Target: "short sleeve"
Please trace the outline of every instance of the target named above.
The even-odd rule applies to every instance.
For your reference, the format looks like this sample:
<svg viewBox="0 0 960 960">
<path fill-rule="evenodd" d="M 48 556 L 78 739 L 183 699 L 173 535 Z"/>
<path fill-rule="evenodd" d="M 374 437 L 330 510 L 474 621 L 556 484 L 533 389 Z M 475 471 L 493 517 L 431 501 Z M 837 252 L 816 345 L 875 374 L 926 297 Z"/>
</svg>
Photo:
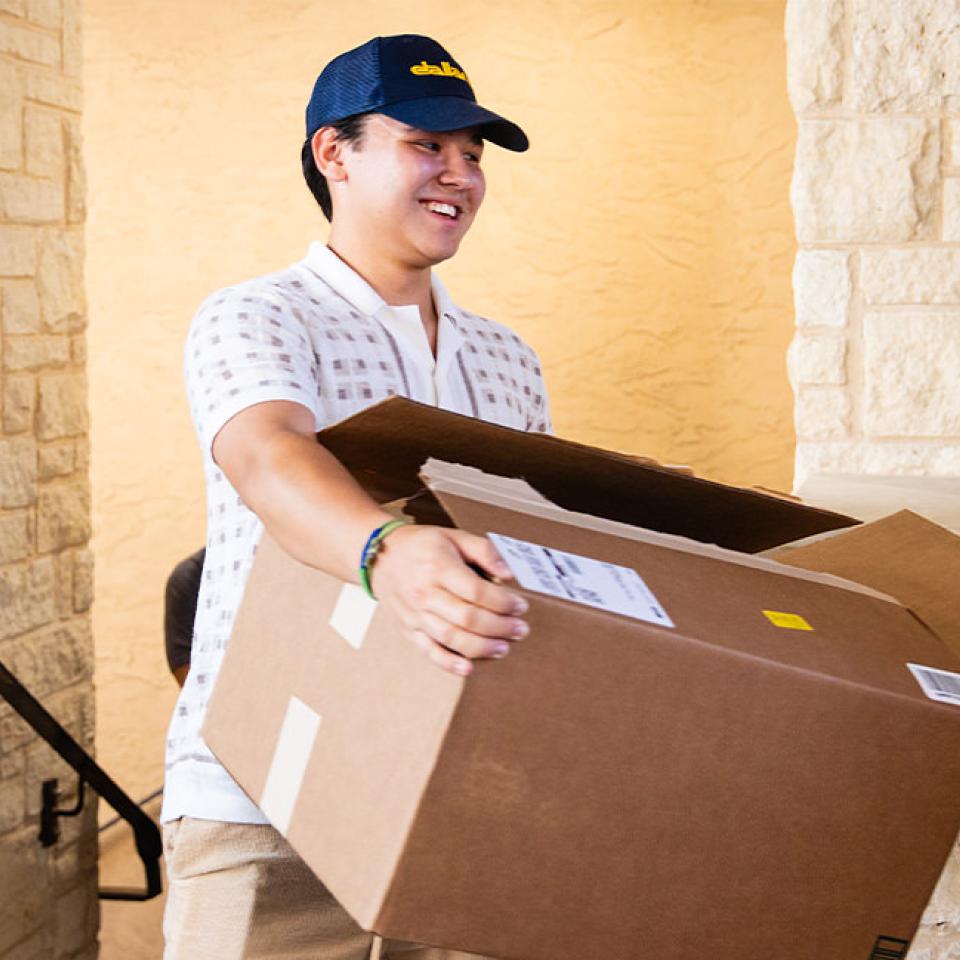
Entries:
<svg viewBox="0 0 960 960">
<path fill-rule="evenodd" d="M 308 408 L 318 421 L 317 364 L 311 342 L 297 309 L 279 293 L 245 290 L 242 286 L 219 291 L 202 304 L 192 322 L 185 350 L 185 380 L 192 417 L 203 449 L 209 451 L 216 434 L 228 420 L 242 410 L 261 402 L 280 400 L 296 402 Z"/>
</svg>

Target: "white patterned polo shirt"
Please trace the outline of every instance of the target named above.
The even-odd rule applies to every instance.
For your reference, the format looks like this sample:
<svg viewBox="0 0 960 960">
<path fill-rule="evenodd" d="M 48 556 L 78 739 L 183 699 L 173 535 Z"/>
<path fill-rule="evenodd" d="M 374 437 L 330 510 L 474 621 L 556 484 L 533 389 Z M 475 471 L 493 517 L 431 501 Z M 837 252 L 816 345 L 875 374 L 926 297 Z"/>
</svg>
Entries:
<svg viewBox="0 0 960 960">
<path fill-rule="evenodd" d="M 527 431 L 552 432 L 540 364 L 532 349 L 508 328 L 457 307 L 434 275 L 433 297 L 438 316 L 437 356 L 433 356 L 416 306 L 390 307 L 360 276 L 321 243 L 313 243 L 304 259 L 284 270 L 220 290 L 203 302 L 191 325 L 185 352 L 186 383 L 192 417 L 201 443 L 207 494 L 207 550 L 198 602 L 189 675 L 175 707 L 168 734 L 162 821 L 188 816 L 231 822 L 264 823 L 266 819 L 213 756 L 199 735 L 205 708 L 219 669 L 262 530 L 262 523 L 245 505 L 212 458 L 212 441 L 229 418 L 253 404 L 278 400 L 297 402 L 311 410 L 318 431 L 392 395 L 404 396 L 462 414 Z"/>
</svg>

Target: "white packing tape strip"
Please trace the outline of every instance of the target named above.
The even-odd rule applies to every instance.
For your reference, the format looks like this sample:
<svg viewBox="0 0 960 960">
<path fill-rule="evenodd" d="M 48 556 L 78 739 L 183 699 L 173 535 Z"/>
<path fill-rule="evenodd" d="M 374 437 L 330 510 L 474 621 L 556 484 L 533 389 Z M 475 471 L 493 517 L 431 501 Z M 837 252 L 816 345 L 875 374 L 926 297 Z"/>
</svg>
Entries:
<svg viewBox="0 0 960 960">
<path fill-rule="evenodd" d="M 359 650 L 363 642 L 377 607 L 377 602 L 369 597 L 359 586 L 348 583 L 342 587 L 328 624 L 353 647 Z"/>
<path fill-rule="evenodd" d="M 304 775 L 321 722 L 321 717 L 297 697 L 292 696 L 289 701 L 259 804 L 262 811 L 281 834 L 286 836 L 300 791 Z"/>
</svg>

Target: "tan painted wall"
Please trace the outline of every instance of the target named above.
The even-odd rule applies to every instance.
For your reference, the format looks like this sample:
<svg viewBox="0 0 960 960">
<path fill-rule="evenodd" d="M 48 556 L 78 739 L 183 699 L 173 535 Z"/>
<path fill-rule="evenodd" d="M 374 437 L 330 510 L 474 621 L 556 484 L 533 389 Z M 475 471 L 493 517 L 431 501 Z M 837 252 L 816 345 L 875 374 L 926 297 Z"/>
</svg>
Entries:
<svg viewBox="0 0 960 960">
<path fill-rule="evenodd" d="M 458 259 L 440 271 L 461 303 L 514 325 L 541 352 L 559 433 L 567 437 L 682 462 L 721 479 L 788 486 L 793 458 L 791 399 L 783 362 L 792 331 L 790 276 L 795 246 L 788 196 L 795 128 L 786 94 L 781 0 L 596 0 L 452 5 L 438 2 L 349 4 L 278 0 L 132 5 L 116 0 L 86 0 L 85 129 L 89 174 L 88 263 L 94 536 L 98 577 L 95 611 L 100 757 L 136 795 L 160 785 L 163 734 L 173 696 L 160 648 L 161 588 L 171 564 L 203 541 L 203 500 L 199 459 L 181 388 L 181 342 L 199 299 L 217 286 L 292 262 L 324 228 L 297 170 L 303 106 L 316 71 L 330 56 L 377 33 L 428 32 L 446 42 L 469 69 L 481 99 L 523 123 L 535 145 L 526 157 L 489 150 L 487 205 Z"/>
</svg>

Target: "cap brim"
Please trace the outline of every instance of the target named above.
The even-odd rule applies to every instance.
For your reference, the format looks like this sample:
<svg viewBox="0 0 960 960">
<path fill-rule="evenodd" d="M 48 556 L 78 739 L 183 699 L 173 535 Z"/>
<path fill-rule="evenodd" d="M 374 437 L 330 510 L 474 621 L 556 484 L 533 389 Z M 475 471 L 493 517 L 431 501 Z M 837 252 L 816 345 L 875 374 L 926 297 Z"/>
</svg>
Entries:
<svg viewBox="0 0 960 960">
<path fill-rule="evenodd" d="M 484 139 L 510 150 L 518 152 L 526 151 L 529 146 L 528 138 L 519 126 L 465 98 L 454 96 L 442 96 L 397 102 L 377 107 L 375 111 L 424 130 L 443 132 L 476 126 Z"/>
</svg>

